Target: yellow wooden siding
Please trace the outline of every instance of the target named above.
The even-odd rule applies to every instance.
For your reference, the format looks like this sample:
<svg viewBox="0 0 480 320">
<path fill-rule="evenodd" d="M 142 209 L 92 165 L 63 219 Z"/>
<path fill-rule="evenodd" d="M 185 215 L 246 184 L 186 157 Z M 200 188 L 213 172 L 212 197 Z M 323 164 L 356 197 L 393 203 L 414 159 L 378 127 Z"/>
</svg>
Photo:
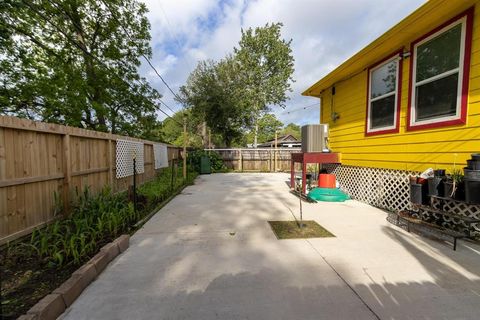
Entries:
<svg viewBox="0 0 480 320">
<path fill-rule="evenodd" d="M 470 73 L 467 125 L 453 126 L 415 131 L 406 131 L 408 104 L 409 70 L 411 58 L 403 60 L 400 121 L 399 133 L 378 135 L 365 137 L 367 86 L 367 69 L 335 84 L 336 92 L 332 100 L 331 88 L 324 90 L 321 96 L 321 122 L 330 124 L 330 147 L 333 151 L 342 153 L 342 163 L 346 165 L 364 166 L 408 170 L 422 171 L 429 167 L 436 168 L 446 168 L 451 170 L 454 164 L 459 168 L 463 168 L 473 152 L 480 152 L 480 7 L 476 4 L 474 19 L 472 50 Z M 334 123 L 331 119 L 332 112 L 336 112 L 340 117 Z M 404 43 L 405 49 L 410 51 L 410 43 Z M 384 60 L 385 56 L 379 56 L 378 61 Z M 432 24 L 426 32 L 437 26 Z"/>
</svg>

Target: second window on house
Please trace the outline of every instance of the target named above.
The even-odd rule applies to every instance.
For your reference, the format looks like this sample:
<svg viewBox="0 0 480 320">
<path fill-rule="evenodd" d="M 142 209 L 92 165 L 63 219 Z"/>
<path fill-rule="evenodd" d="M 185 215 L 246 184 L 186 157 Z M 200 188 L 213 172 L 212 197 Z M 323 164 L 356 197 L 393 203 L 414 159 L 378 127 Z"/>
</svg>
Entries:
<svg viewBox="0 0 480 320">
<path fill-rule="evenodd" d="M 369 84 L 367 108 L 367 134 L 374 134 L 394 132 L 398 129 L 397 119 L 399 94 L 399 62 L 398 55 L 396 55 L 383 62 L 369 70 Z"/>
<path fill-rule="evenodd" d="M 412 69 L 410 94 L 409 129 L 436 127 L 447 125 L 465 123 L 466 99 L 462 100 L 467 94 L 469 59 L 470 52 L 466 48 L 470 46 L 472 10 L 468 13 L 440 27 L 435 31 L 415 41 L 412 45 Z"/>
</svg>

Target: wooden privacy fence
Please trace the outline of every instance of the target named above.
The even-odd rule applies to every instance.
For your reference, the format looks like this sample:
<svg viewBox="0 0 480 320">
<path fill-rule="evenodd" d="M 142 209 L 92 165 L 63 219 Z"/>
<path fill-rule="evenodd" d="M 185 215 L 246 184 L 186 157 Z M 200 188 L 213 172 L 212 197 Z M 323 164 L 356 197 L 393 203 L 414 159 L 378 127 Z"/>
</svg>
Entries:
<svg viewBox="0 0 480 320">
<path fill-rule="evenodd" d="M 264 172 L 289 171 L 291 162 L 291 153 L 301 152 L 300 148 L 255 148 L 249 148 L 245 149 L 205 149 L 206 151 L 215 152 L 219 154 L 222 157 L 227 168 L 239 171 L 260 171 Z"/>
<path fill-rule="evenodd" d="M 53 124 L 37 122 L 13 117 L 0 116 L 0 244 L 29 233 L 35 228 L 54 220 L 56 204 L 59 198 L 66 209 L 75 194 L 75 190 L 82 191 L 87 185 L 94 194 L 108 185 L 114 192 L 126 190 L 132 182 L 132 176 L 116 179 L 116 139 L 142 142 L 144 147 L 144 173 L 137 174 L 137 182 L 141 184 L 154 178 L 156 171 L 154 165 L 154 142 L 112 134 Z M 179 158 L 179 148 L 168 146 L 168 161 Z"/>
</svg>

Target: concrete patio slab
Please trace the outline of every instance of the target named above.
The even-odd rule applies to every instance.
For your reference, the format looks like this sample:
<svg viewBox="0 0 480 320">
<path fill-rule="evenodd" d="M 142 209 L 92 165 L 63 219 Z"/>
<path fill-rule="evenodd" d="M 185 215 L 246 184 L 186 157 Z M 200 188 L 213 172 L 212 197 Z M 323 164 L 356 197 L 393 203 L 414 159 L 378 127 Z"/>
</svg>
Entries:
<svg viewBox="0 0 480 320">
<path fill-rule="evenodd" d="M 277 240 L 268 225 L 267 220 L 292 220 L 292 213 L 298 215 L 298 199 L 287 191 L 288 174 L 218 174 L 198 177 L 195 185 L 187 188 L 160 211 L 130 239 L 130 248 L 116 258 L 60 318 L 65 319 L 478 319 L 478 306 L 480 302 L 480 246 L 461 241 L 456 252 L 443 243 L 408 233 L 388 223 L 385 212 L 359 202 L 303 204 L 304 219 L 315 220 L 334 234 L 336 238 Z"/>
</svg>

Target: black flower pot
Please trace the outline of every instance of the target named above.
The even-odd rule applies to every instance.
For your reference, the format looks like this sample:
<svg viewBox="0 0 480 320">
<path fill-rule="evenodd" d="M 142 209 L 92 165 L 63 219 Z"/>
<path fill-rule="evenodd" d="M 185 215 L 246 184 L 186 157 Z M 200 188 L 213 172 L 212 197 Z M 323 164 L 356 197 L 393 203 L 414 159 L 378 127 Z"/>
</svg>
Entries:
<svg viewBox="0 0 480 320">
<path fill-rule="evenodd" d="M 471 155 L 472 159 L 472 160 L 479 161 L 480 161 L 480 153 L 476 153 L 478 154 L 473 154 Z"/>
<path fill-rule="evenodd" d="M 467 203 L 472 204 L 480 204 L 480 181 L 475 180 L 471 180 L 465 179 L 465 199 Z"/>
<path fill-rule="evenodd" d="M 444 184 L 442 178 L 440 177 L 434 176 L 436 177 L 430 178 L 428 180 L 428 194 L 431 196 L 438 196 L 442 197 L 445 195 L 444 188 Z"/>
<path fill-rule="evenodd" d="M 480 161 L 472 160 L 467 160 L 467 168 L 470 170 L 480 170 Z"/>
<path fill-rule="evenodd" d="M 428 184 L 421 184 L 415 183 L 417 184 L 411 184 L 410 187 L 410 201 L 415 204 L 421 204 L 425 205 L 429 204 L 428 189 Z"/>
<path fill-rule="evenodd" d="M 457 184 L 455 192 L 453 194 L 453 182 L 449 181 L 444 183 L 444 191 L 445 197 L 451 198 L 452 199 L 461 201 L 465 200 L 465 186 L 464 182 L 461 182 Z"/>
</svg>

